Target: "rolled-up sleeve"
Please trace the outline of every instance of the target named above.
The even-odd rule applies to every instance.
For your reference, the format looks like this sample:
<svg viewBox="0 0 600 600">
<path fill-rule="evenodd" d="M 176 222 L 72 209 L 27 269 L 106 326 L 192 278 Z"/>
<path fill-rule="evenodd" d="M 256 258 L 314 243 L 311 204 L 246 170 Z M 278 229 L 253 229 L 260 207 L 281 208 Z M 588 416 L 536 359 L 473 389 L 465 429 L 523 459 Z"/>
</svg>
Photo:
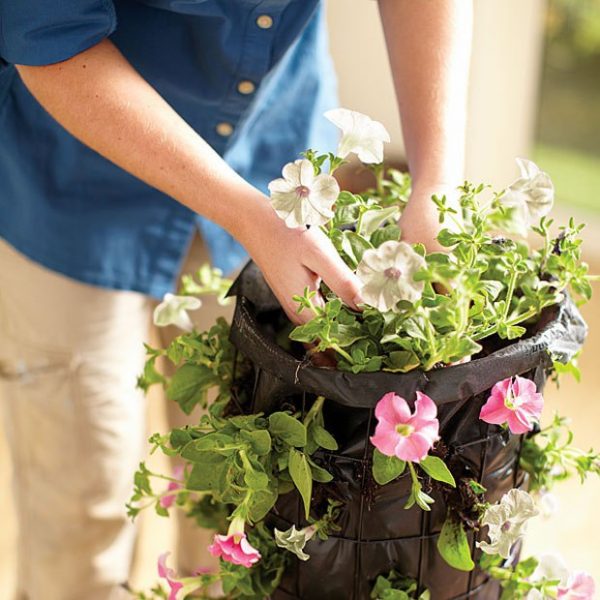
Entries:
<svg viewBox="0 0 600 600">
<path fill-rule="evenodd" d="M 65 60 L 93 46 L 112 33 L 116 27 L 115 9 L 112 0 L 0 0 L 0 57 L 9 63 L 35 66 L 51 64 Z"/>
</svg>

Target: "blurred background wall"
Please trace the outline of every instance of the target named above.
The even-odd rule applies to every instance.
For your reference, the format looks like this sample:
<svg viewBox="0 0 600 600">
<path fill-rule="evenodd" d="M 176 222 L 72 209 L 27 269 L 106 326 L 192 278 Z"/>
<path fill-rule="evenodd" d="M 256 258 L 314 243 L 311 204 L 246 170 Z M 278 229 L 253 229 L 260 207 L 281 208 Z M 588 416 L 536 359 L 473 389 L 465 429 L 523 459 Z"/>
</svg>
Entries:
<svg viewBox="0 0 600 600">
<path fill-rule="evenodd" d="M 475 29 L 469 100 L 469 120 L 467 142 L 467 176 L 475 181 L 485 181 L 501 187 L 510 183 L 517 175 L 515 156 L 532 157 L 552 175 L 557 188 L 557 221 L 570 214 L 586 224 L 586 256 L 594 272 L 600 273 L 600 223 L 597 212 L 600 207 L 596 190 L 600 190 L 600 0 L 485 0 L 475 0 Z M 342 105 L 367 113 L 386 125 L 393 139 L 387 150 L 387 159 L 400 163 L 404 156 L 399 122 L 376 2 L 368 0 L 329 0 L 331 46 L 338 72 Z M 591 571 L 600 585 L 600 521 L 596 516 L 600 505 L 600 481 L 594 480 L 581 487 L 577 481 L 566 483 L 556 491 L 560 506 L 554 518 L 533 520 L 525 552 L 561 552 L 570 567 Z M 595 299 L 583 309 L 592 330 L 581 360 L 582 384 L 565 379 L 559 392 L 550 384 L 546 395 L 546 418 L 555 410 L 572 417 L 576 444 L 583 448 L 600 447 L 600 370 L 596 365 L 600 351 L 600 291 L 597 286 Z M 0 523 L 0 600 L 12 599 L 15 533 L 10 502 L 7 450 L 0 446 Z M 133 581 L 138 587 L 150 587 L 156 579 L 154 558 L 171 545 L 170 523 L 150 514 L 144 516 L 144 538 Z M 150 398 L 151 414 L 150 431 L 165 431 L 164 417 L 156 398 Z"/>
</svg>

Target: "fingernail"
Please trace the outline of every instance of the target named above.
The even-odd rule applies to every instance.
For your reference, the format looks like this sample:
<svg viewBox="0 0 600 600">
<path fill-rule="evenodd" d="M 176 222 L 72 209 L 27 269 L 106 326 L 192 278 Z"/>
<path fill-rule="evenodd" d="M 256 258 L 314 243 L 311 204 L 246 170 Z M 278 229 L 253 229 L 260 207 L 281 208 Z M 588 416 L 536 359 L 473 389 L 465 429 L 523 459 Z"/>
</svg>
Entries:
<svg viewBox="0 0 600 600">
<path fill-rule="evenodd" d="M 359 292 L 353 299 L 353 301 L 354 305 L 358 308 L 359 305 L 364 303 L 364 301 L 361 294 Z"/>
</svg>

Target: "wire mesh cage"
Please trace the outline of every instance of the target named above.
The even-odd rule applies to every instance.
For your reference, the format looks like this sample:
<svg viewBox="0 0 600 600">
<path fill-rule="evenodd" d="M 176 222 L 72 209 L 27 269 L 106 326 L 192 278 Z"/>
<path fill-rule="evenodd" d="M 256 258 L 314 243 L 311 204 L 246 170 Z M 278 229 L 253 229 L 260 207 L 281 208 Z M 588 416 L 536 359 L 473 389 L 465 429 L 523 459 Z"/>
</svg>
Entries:
<svg viewBox="0 0 600 600">
<path fill-rule="evenodd" d="M 524 437 L 510 434 L 502 428 L 480 421 L 479 412 L 495 382 L 516 375 L 532 379 L 541 391 L 554 358 L 566 362 L 579 350 L 587 329 L 577 310 L 569 300 L 545 312 L 530 336 L 467 363 L 426 372 L 416 370 L 405 374 L 383 372 L 354 374 L 316 366 L 276 343 L 286 319 L 257 268 L 250 262 L 231 289 L 237 300 L 230 340 L 251 363 L 251 401 L 244 411 L 270 413 L 277 410 L 307 411 L 318 396 L 325 396 L 324 413 L 325 425 L 340 444 L 337 452 L 318 450 L 312 458 L 334 476 L 332 482 L 315 485 L 312 504 L 315 514 L 323 511 L 329 497 L 340 502 L 339 531 L 324 540 L 312 540 L 306 548 L 311 560 L 303 562 L 294 558 L 272 598 L 276 600 L 293 599 L 367 600 L 376 577 L 394 570 L 417 581 L 419 591 L 428 589 L 433 600 L 472 598 L 488 600 L 499 597 L 499 585 L 482 571 L 461 572 L 449 566 L 439 554 L 436 543 L 449 506 L 468 522 L 473 499 L 465 496 L 466 485 L 453 492 L 431 481 L 426 491 L 436 500 L 429 513 L 415 507 L 403 509 L 412 484 L 407 473 L 381 487 L 371 477 L 372 446 L 369 440 L 375 426 L 374 407 L 383 394 L 394 391 L 413 405 L 417 390 L 428 394 L 437 404 L 441 439 L 434 451 L 446 461 L 457 480 L 475 479 L 487 489 L 485 499 L 493 503 L 514 487 L 527 487 L 527 478 L 518 465 Z M 279 529 L 306 525 L 300 495 L 294 491 L 281 496 L 267 520 Z M 471 531 L 469 538 L 475 563 L 479 554 L 475 544 L 482 534 Z M 516 545 L 508 562 L 516 559 L 520 548 Z"/>
</svg>

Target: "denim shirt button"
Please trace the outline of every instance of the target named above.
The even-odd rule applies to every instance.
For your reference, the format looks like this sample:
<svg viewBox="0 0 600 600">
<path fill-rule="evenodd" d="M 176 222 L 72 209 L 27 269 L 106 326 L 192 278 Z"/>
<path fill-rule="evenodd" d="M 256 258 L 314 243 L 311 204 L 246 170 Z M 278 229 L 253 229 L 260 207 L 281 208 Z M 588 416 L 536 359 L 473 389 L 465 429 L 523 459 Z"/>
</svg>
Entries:
<svg viewBox="0 0 600 600">
<path fill-rule="evenodd" d="M 225 137 L 229 137 L 233 132 L 234 128 L 232 124 L 227 122 L 221 122 L 216 125 L 216 131 L 220 136 Z"/>
<path fill-rule="evenodd" d="M 262 29 L 270 29 L 273 25 L 273 18 L 268 15 L 264 14 L 259 16 L 258 17 L 256 21 L 257 26 Z"/>
<path fill-rule="evenodd" d="M 256 88 L 255 84 L 251 81 L 247 80 L 243 80 L 238 83 L 237 89 L 240 94 L 247 95 L 253 94 Z"/>
</svg>

